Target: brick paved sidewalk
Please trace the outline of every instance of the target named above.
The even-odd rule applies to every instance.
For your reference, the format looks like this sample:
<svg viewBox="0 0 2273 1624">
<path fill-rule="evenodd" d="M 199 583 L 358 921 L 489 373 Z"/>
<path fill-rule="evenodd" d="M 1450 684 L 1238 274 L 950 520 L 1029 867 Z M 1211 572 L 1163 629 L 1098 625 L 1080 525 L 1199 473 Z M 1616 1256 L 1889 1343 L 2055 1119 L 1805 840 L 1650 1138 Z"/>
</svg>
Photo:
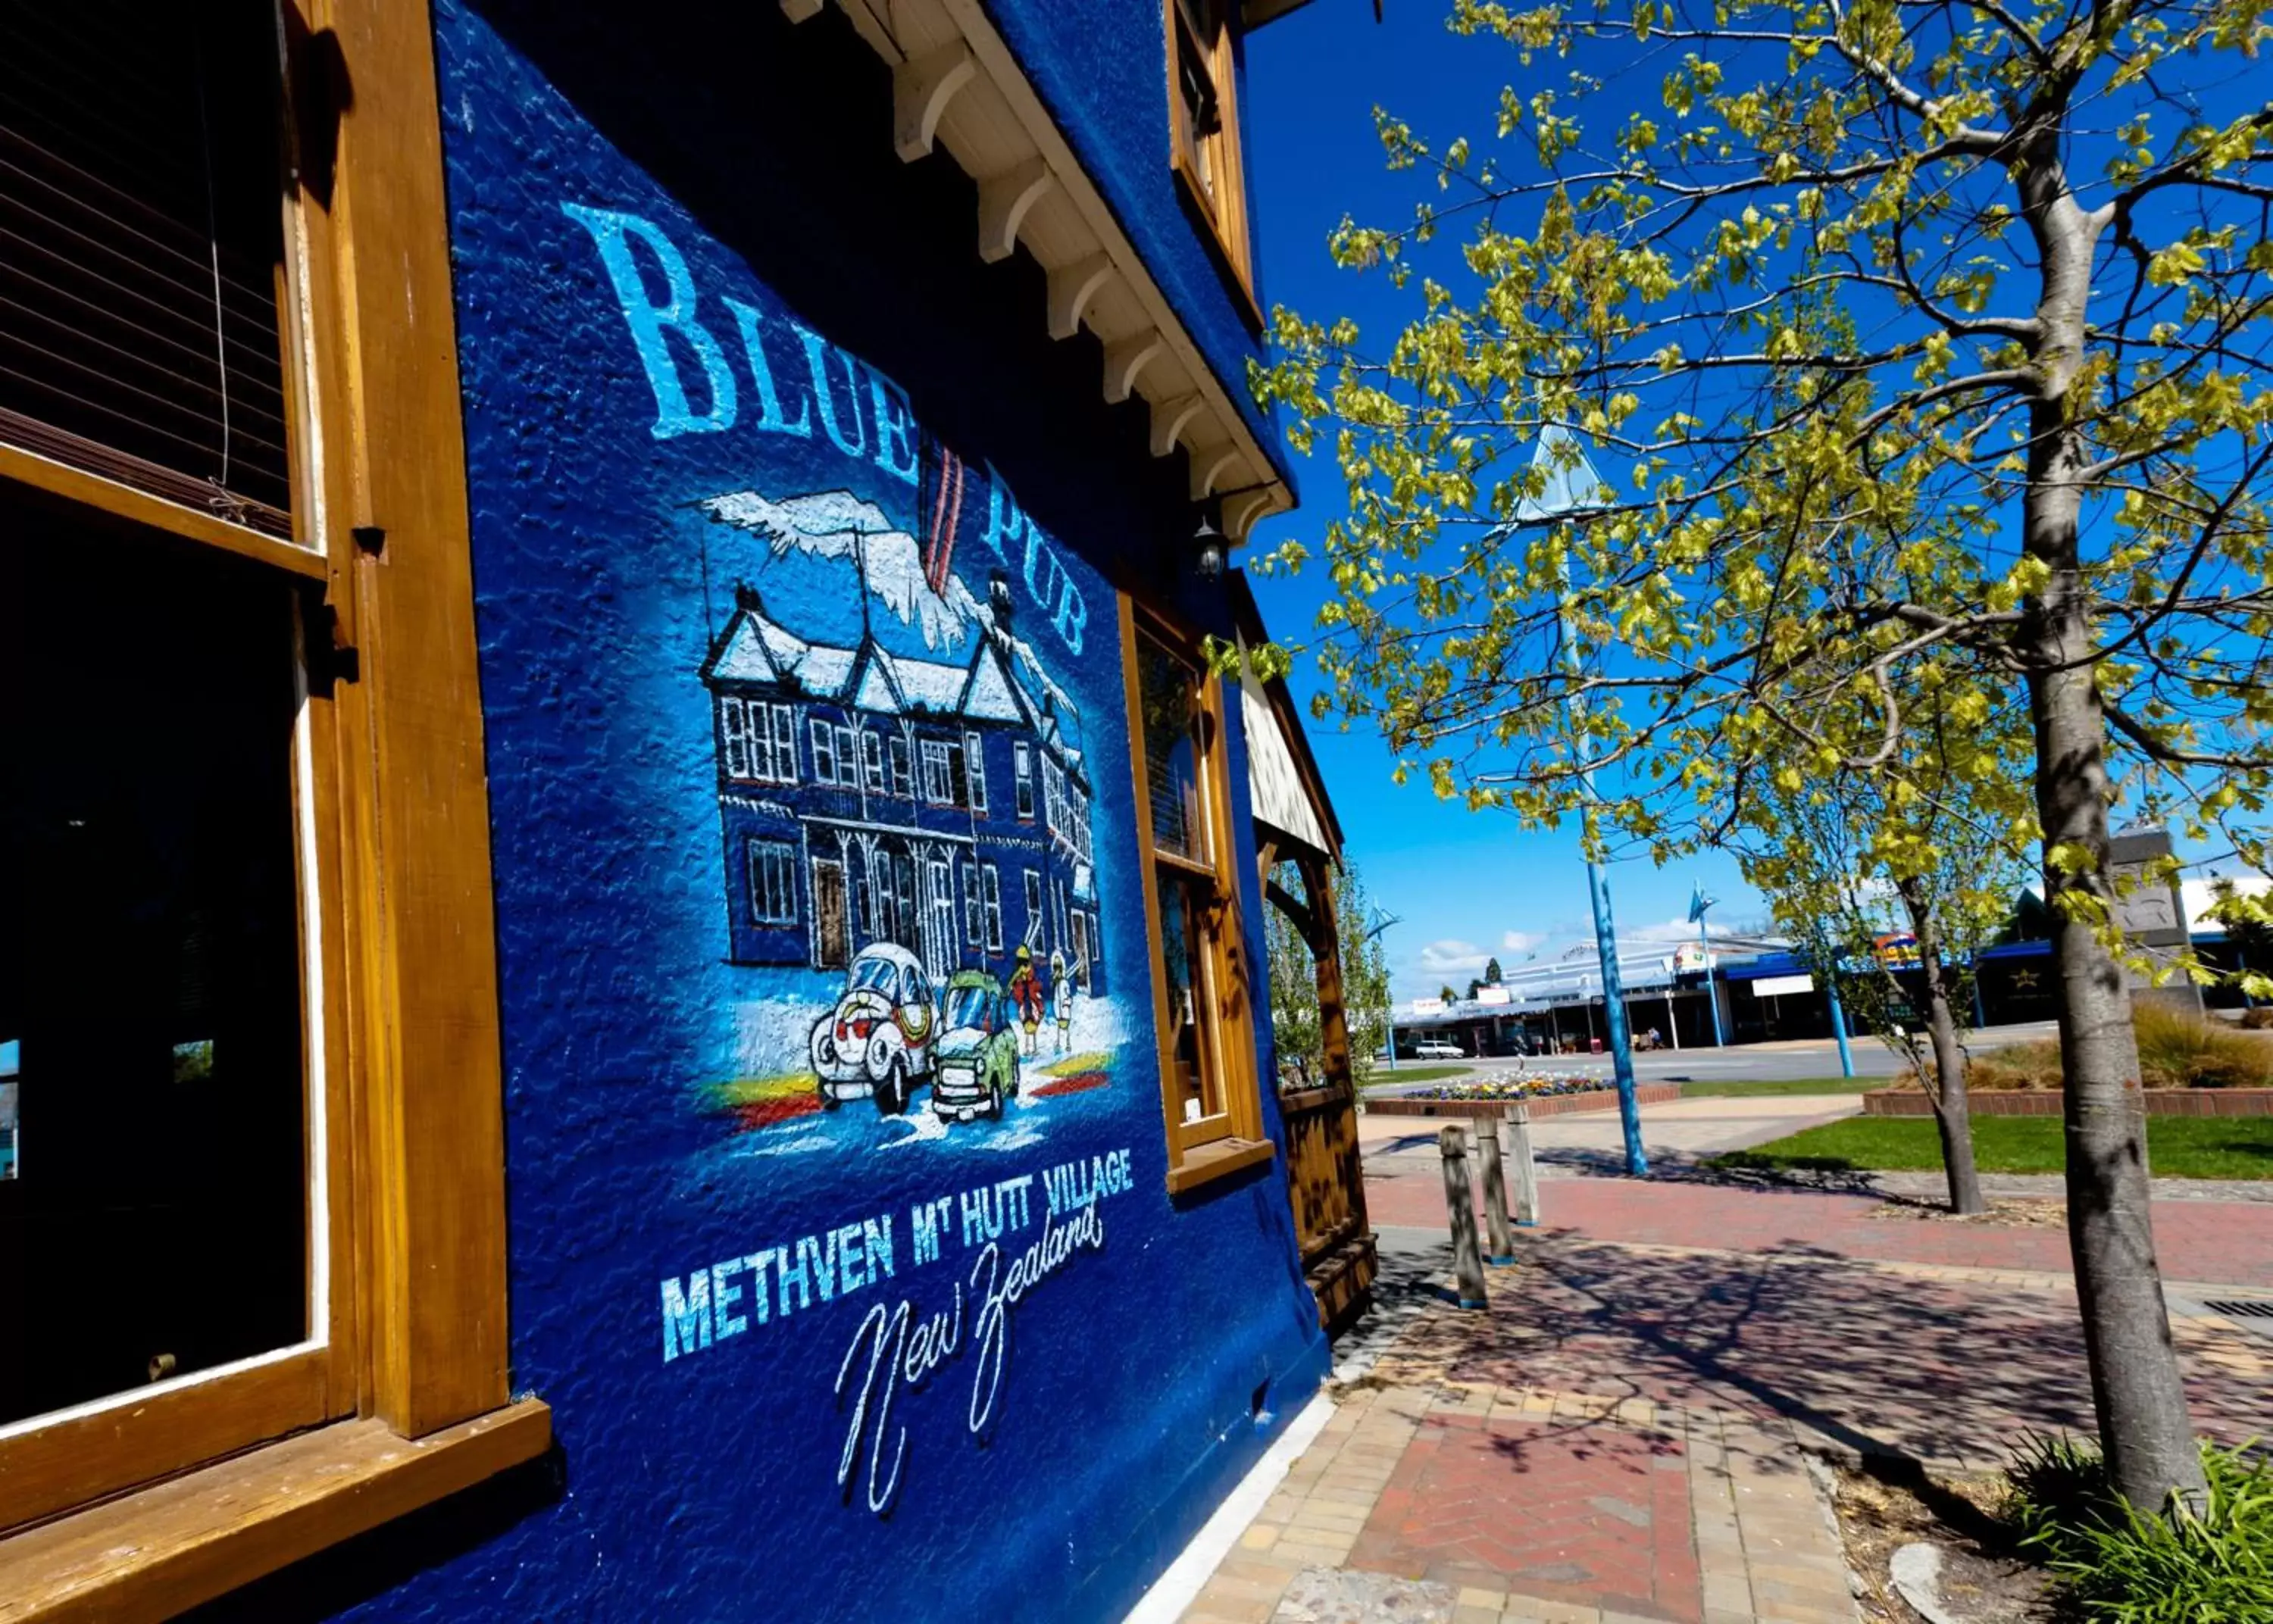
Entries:
<svg viewBox="0 0 2273 1624">
<path fill-rule="evenodd" d="M 1826 1255 L 2065 1272 L 2069 1267 L 2067 1235 L 2059 1227 L 2024 1228 L 1924 1219 L 1890 1221 L 1872 1216 L 1886 1204 L 1876 1196 L 1730 1186 L 1698 1182 L 1589 1178 L 1552 1180 L 1542 1189 L 1546 1226 L 1604 1241 L 1662 1243 L 1752 1250 L 1804 1246 Z M 2157 1201 L 2152 1212 L 2163 1273 L 2172 1281 L 2273 1286 L 2273 1203 Z M 1365 1190 L 1373 1224 L 1445 1230 L 1442 1175 L 1431 1167 L 1387 1174 L 1368 1164 Z"/>
<path fill-rule="evenodd" d="M 1624 1624 L 1629 1620 L 1713 1624 L 1850 1624 L 1856 1615 L 1836 1537 L 1818 1490 L 1786 1429 L 1720 1412 L 1489 1384 L 1407 1385 L 1388 1374 L 1344 1393 L 1338 1411 L 1184 1614 L 1189 1624 Z"/>
<path fill-rule="evenodd" d="M 1385 1280 L 1394 1333 L 1367 1374 L 1340 1391 L 1339 1410 L 1185 1615 L 1194 1624 L 1497 1624 L 1501 1620 L 1846 1623 L 1856 1617 L 1834 1531 L 1818 1481 L 1822 1461 L 1892 1454 L 1945 1470 L 1994 1466 L 2022 1431 L 2086 1430 L 2091 1418 L 2071 1281 L 2059 1273 L 1842 1258 L 1803 1247 L 1748 1253 L 1526 1235 L 1516 1267 L 1491 1271 L 1491 1309 L 1464 1313 L 1441 1298 L 1442 1252 L 1417 1261 L 1422 1279 Z M 2192 1316 L 2173 1322 L 2198 1425 L 2230 1441 L 2273 1433 L 2273 1346 L 2219 1319 Z"/>
</svg>

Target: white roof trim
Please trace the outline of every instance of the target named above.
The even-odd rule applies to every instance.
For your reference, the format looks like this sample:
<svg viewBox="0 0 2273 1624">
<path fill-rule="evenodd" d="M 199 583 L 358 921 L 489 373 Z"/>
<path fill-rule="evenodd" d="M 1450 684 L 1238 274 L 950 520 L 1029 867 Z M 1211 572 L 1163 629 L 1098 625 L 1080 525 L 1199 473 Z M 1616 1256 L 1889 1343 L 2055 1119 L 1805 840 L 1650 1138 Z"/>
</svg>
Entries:
<svg viewBox="0 0 2273 1624">
<path fill-rule="evenodd" d="M 835 0 L 863 39 L 895 71 L 895 150 L 911 161 L 941 146 L 979 185 L 983 257 L 1006 258 L 1020 241 L 1049 275 L 1048 331 L 1061 339 L 1088 325 L 1106 348 L 1108 376 L 1100 381 L 1108 401 L 1136 397 L 1172 421 L 1164 432 L 1157 421 L 1149 438 L 1153 455 L 1167 456 L 1182 444 L 1192 461 L 1195 499 L 1222 490 L 1253 495 L 1225 515 L 1223 528 L 1235 546 L 1264 514 L 1293 508 L 1293 495 L 1227 384 L 1218 377 L 978 0 Z M 796 23 L 819 14 L 821 0 L 779 0 L 784 15 Z"/>
</svg>

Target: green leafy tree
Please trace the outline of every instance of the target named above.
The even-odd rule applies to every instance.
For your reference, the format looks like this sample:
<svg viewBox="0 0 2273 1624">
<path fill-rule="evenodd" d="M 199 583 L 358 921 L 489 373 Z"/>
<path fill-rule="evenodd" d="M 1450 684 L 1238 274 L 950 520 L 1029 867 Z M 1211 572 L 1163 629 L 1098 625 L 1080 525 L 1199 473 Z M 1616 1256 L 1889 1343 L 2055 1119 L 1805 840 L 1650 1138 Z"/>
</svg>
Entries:
<svg viewBox="0 0 2273 1624">
<path fill-rule="evenodd" d="M 1482 981 L 1483 984 L 1497 986 L 1503 984 L 1504 975 L 1500 962 L 1495 956 L 1489 959 L 1485 968 Z"/>
<path fill-rule="evenodd" d="M 1362 1089 L 1370 1079 L 1387 1036 L 1390 999 L 1387 958 L 1378 936 L 1368 933 L 1375 909 L 1355 866 L 1346 861 L 1335 873 L 1332 908 L 1339 949 L 1340 992 L 1353 1084 Z M 1317 962 L 1302 924 L 1284 908 L 1274 906 L 1266 909 L 1265 933 L 1273 1040 L 1283 1083 L 1313 1087 L 1324 1080 L 1324 1028 Z M 1309 900 L 1296 868 L 1282 863 L 1273 877 L 1276 887 L 1306 909 Z"/>
<path fill-rule="evenodd" d="M 1282 1087 L 1309 1087 L 1323 1074 L 1323 1037 L 1315 960 L 1302 928 L 1289 914 L 1276 907 L 1265 909 L 1265 938 L 1272 1043 Z M 1279 878 L 1283 886 L 1292 876 L 1291 865 L 1282 865 Z"/>
<path fill-rule="evenodd" d="M 1458 1001 L 1456 991 L 1447 983 L 1440 988 L 1439 996 L 1440 999 L 1448 1004 Z"/>
<path fill-rule="evenodd" d="M 1768 897 L 1778 927 L 1801 943 L 1821 977 L 1838 973 L 1848 1014 L 1899 1052 L 1917 1073 L 1933 1105 L 1952 1210 L 1964 1216 L 1986 1210 L 1971 1142 L 1963 1036 L 1969 1024 L 1973 954 L 1996 939 L 2027 869 L 2025 853 L 2012 834 L 2026 812 L 2028 745 L 2024 707 L 2007 701 L 1975 725 L 1958 725 L 1947 711 L 1953 699 L 1971 716 L 1974 685 L 1932 662 L 1920 662 L 1897 698 L 1909 721 L 1898 737 L 1899 754 L 1879 769 L 1815 775 L 1805 747 L 1762 774 L 1759 790 L 1739 803 L 1742 824 L 1729 835 L 1747 879 Z M 1916 943 L 1920 1011 L 1877 939 L 1906 931 Z M 1878 730 L 1874 704 L 1818 716 L 1819 733 Z"/>
<path fill-rule="evenodd" d="M 2273 893 L 2243 891 L 2228 877 L 2211 881 L 2213 902 L 2206 912 L 2223 927 L 2236 963 L 2227 977 L 2253 1003 L 2273 998 Z"/>
<path fill-rule="evenodd" d="M 1392 997 L 1387 952 L 1381 935 L 1374 927 L 1379 913 L 1356 865 L 1346 855 L 1338 873 L 1334 891 L 1353 1077 L 1357 1087 L 1363 1088 L 1371 1079 L 1389 1041 Z"/>
<path fill-rule="evenodd" d="M 1807 752 L 1816 775 L 1900 769 L 1910 673 L 1936 659 L 2026 695 L 2034 745 L 2031 803 L 2011 832 L 2040 850 L 2062 999 L 2070 1233 L 2099 1428 L 2116 1490 L 2145 1508 L 2203 1490 L 2154 1255 L 2131 1014 L 2107 849 L 2112 800 L 2202 833 L 2213 822 L 2262 868 L 2258 815 L 2273 784 L 2273 586 L 2260 477 L 2273 453 L 2265 352 L 2273 283 L 2273 109 L 2252 95 L 2266 14 L 2254 0 L 1984 0 L 1962 7 L 1873 0 L 1625 0 L 1528 8 L 1453 0 L 1451 26 L 1508 45 L 1512 75 L 1482 139 L 1439 138 L 1380 114 L 1388 161 L 1432 183 L 1409 223 L 1343 224 L 1332 245 L 1344 265 L 1383 271 L 1412 296 L 1410 320 L 1370 349 L 1354 324 L 1273 312 L 1279 357 L 1256 381 L 1306 448 L 1324 432 L 1348 483 L 1349 512 L 1319 546 L 1333 587 L 1320 649 L 1331 706 L 1378 721 L 1406 767 L 1445 794 L 1549 824 L 1578 809 L 1583 775 L 1600 779 L 1603 827 L 1668 855 L 1729 821 L 1768 766 Z M 1819 722 L 1850 701 L 1878 707 L 1880 742 L 1858 751 Z M 1615 483 L 1579 475 L 1580 436 L 1602 453 Z"/>
</svg>

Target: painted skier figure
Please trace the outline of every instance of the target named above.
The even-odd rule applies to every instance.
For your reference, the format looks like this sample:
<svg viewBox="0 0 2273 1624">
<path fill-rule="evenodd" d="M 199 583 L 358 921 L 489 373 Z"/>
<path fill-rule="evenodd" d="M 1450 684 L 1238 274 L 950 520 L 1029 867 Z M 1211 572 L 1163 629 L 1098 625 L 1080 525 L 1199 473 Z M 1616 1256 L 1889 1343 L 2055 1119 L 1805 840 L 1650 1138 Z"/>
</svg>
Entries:
<svg viewBox="0 0 2273 1624">
<path fill-rule="evenodd" d="M 1073 979 L 1068 974 L 1062 954 L 1054 952 L 1051 960 L 1051 993 L 1057 1034 L 1057 1053 L 1063 1055 L 1069 1051 L 1075 989 Z"/>
<path fill-rule="evenodd" d="M 1031 948 L 1023 944 L 1016 950 L 1015 969 L 1009 989 L 1012 1000 L 1018 1009 L 1023 1035 L 1022 1053 L 1031 1058 L 1037 1051 L 1037 1038 L 1045 1005 L 1045 992 L 1035 969 Z"/>
</svg>

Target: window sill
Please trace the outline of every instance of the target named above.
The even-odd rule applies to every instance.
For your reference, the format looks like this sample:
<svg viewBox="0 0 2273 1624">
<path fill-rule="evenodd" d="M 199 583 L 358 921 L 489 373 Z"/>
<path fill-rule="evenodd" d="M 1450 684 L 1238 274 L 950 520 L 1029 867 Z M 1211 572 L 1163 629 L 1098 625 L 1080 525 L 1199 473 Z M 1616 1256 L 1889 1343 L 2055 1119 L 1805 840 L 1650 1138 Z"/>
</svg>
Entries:
<svg viewBox="0 0 2273 1624">
<path fill-rule="evenodd" d="M 1167 1171 L 1167 1186 L 1171 1194 L 1180 1194 L 1254 1165 L 1272 1160 L 1277 1151 L 1274 1144 L 1267 1140 L 1248 1140 L 1233 1137 L 1220 1140 L 1184 1151 L 1180 1162 Z"/>
<path fill-rule="evenodd" d="M 0 1597 L 0 1624 L 163 1620 L 541 1455 L 551 1446 L 550 1410 L 541 1400 L 525 1399 L 416 1441 L 403 1440 L 378 1420 L 349 1420 L 299 1434 L 0 1539 L 0 1567 L 9 1574 L 8 1591 Z"/>
</svg>

